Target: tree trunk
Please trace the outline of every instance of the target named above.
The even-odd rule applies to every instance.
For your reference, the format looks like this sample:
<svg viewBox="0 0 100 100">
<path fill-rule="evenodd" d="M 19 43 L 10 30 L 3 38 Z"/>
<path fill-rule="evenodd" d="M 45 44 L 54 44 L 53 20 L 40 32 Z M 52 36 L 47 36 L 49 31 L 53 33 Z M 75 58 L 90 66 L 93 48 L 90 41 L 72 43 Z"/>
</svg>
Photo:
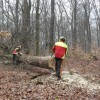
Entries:
<svg viewBox="0 0 100 100">
<path fill-rule="evenodd" d="M 24 47 L 27 51 L 29 48 L 28 43 L 30 38 L 29 35 L 30 37 L 29 33 L 30 21 L 30 16 L 31 4 L 31 0 L 26 1 L 28 0 L 24 0 L 23 3 L 22 17 L 22 38 L 23 36 L 22 42 L 24 45 Z"/>
<path fill-rule="evenodd" d="M 9 4 L 10 6 L 10 2 L 11 1 L 7 0 L 8 4 L 7 10 L 8 8 L 7 13 L 7 17 L 8 15 L 7 20 L 7 26 L 6 30 L 10 30 L 9 29 L 10 24 L 9 26 L 10 19 L 9 21 L 10 16 L 9 12 L 10 14 L 10 9 Z M 5 3 L 6 5 L 6 2 Z"/>
<path fill-rule="evenodd" d="M 20 59 L 21 61 L 29 64 L 29 65 L 33 65 L 34 68 L 34 66 L 43 68 L 53 70 L 54 72 L 55 68 L 55 58 L 53 58 L 50 56 L 44 56 L 46 57 L 40 56 L 31 56 L 23 55 L 25 56 L 21 56 Z M 64 59 L 62 63 L 62 67 L 66 66 L 66 59 Z"/>
<path fill-rule="evenodd" d="M 54 12 L 55 0 L 51 0 L 51 16 L 50 29 L 50 42 L 49 40 L 50 45 L 50 49 L 51 49 L 54 43 L 54 21 L 55 13 Z"/>
<path fill-rule="evenodd" d="M 18 25 L 19 19 L 19 14 L 18 16 L 19 12 L 18 14 L 19 4 L 19 0 L 16 0 L 16 4 L 15 13 L 16 17 L 15 15 L 15 33 L 19 33 L 19 29 Z"/>
<path fill-rule="evenodd" d="M 1 31 L 4 31 L 4 5 L 3 0 L 1 0 L 2 13 L 2 22 L 1 27 Z"/>
<path fill-rule="evenodd" d="M 44 57 L 40 56 L 42 57 L 38 56 L 29 56 L 23 55 L 25 56 L 21 56 L 20 59 L 21 61 L 29 64 L 32 65 L 43 68 L 50 69 L 54 69 L 55 63 L 54 62 L 54 58 L 53 60 L 50 56 Z"/>
<path fill-rule="evenodd" d="M 85 30 L 87 39 L 86 40 L 86 52 L 89 52 L 87 53 L 91 52 L 91 37 L 90 24 L 89 20 L 90 16 L 90 11 L 89 7 L 90 9 L 89 0 L 87 3 L 86 1 L 84 5 L 85 15 Z"/>
<path fill-rule="evenodd" d="M 73 47 L 75 50 L 77 43 L 76 30 L 77 25 L 76 27 L 76 22 L 77 18 L 76 20 L 77 10 L 77 1 L 75 0 L 74 1 L 73 4 L 74 2 L 73 13 L 73 25 L 72 38 Z"/>
<path fill-rule="evenodd" d="M 34 66 L 37 67 L 48 69 L 53 70 L 54 72 L 55 68 L 55 58 L 53 58 L 50 56 L 44 56 L 46 57 L 40 56 L 32 56 L 28 55 L 30 56 L 26 55 L 22 55 L 19 59 L 22 63 L 32 65 L 33 68 Z M 3 57 L 1 58 L 5 57 L 7 61 L 8 58 L 10 64 L 12 60 L 12 55 L 10 55 L 0 54 L 0 57 Z M 64 59 L 62 63 L 62 67 L 66 66 L 66 60 L 68 59 Z"/>
<path fill-rule="evenodd" d="M 39 12 L 40 0 L 37 0 L 36 15 L 36 30 L 35 41 L 35 45 L 36 51 L 35 49 L 36 56 L 39 55 L 39 15 L 40 17 Z"/>
<path fill-rule="evenodd" d="M 44 40 L 45 43 L 45 53 L 47 53 L 48 47 L 48 41 L 49 43 L 48 38 L 48 22 L 47 18 L 48 12 L 46 8 L 47 4 L 47 3 L 48 2 L 43 0 L 44 6 L 44 17 L 43 15 L 44 19 L 44 24 L 45 22 L 44 27 L 44 35 L 45 39 L 44 37 L 45 41 Z"/>
</svg>

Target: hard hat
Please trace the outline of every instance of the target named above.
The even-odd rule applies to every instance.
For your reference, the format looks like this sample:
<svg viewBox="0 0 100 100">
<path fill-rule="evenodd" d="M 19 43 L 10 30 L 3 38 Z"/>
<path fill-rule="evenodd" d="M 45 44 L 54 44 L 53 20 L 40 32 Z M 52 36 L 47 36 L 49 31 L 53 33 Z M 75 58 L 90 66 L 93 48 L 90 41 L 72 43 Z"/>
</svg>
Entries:
<svg viewBox="0 0 100 100">
<path fill-rule="evenodd" d="M 65 41 L 65 37 L 63 36 L 61 36 L 60 39 L 61 40 Z"/>
<path fill-rule="evenodd" d="M 19 44 L 18 48 L 21 49 L 21 46 Z"/>
</svg>

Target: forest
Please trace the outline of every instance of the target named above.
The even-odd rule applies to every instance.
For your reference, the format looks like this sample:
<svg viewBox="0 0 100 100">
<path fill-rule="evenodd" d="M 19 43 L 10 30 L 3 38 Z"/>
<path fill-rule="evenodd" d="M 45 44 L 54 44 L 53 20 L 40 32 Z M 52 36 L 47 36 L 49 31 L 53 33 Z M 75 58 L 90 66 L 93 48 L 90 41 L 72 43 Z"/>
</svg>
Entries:
<svg viewBox="0 0 100 100">
<path fill-rule="evenodd" d="M 100 0 L 0 0 L 0 100 L 100 100 L 100 52 L 99 54 L 100 48 Z M 62 75 L 63 80 L 57 80 L 53 75 L 55 64 L 53 57 L 52 47 L 54 46 L 55 42 L 57 42 L 61 36 L 64 36 L 65 42 L 68 46 L 67 53 L 62 65 L 63 70 Z M 22 54 L 20 58 L 23 61 L 17 66 L 13 65 L 12 60 L 12 52 L 19 44 L 22 48 Z"/>
<path fill-rule="evenodd" d="M 38 55 L 42 53 L 42 54 L 46 55 L 49 50 L 51 48 L 55 41 L 58 41 L 60 36 L 65 36 L 66 40 L 67 45 L 68 43 L 69 48 L 73 48 L 78 46 L 80 48 L 85 52 L 91 52 L 93 46 L 97 46 L 95 48 L 100 46 L 100 11 L 100 4 L 99 0 L 66 0 L 68 1 L 61 0 L 55 1 L 57 0 L 51 0 L 51 2 L 48 0 L 32 0 L 34 1 L 28 0 L 0 0 L 0 24 L 0 30 L 3 31 L 7 31 L 11 33 L 12 35 L 11 41 L 9 41 L 9 49 L 10 49 L 14 48 L 17 44 L 21 44 L 22 45 L 24 49 L 33 50 L 34 55 Z"/>
</svg>

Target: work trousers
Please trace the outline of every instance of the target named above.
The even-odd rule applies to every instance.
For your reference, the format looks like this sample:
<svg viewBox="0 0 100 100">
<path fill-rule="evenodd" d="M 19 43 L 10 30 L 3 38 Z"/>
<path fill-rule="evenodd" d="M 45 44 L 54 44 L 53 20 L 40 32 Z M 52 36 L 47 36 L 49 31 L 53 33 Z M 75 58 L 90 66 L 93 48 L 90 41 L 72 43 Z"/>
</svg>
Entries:
<svg viewBox="0 0 100 100">
<path fill-rule="evenodd" d="M 18 65 L 19 63 L 19 57 L 15 54 L 13 54 L 13 63 L 14 65 Z"/>
<path fill-rule="evenodd" d="M 61 77 L 60 74 L 61 66 L 63 59 L 59 58 L 55 58 L 55 62 L 56 60 L 55 65 L 55 69 L 57 77 L 60 78 Z"/>
</svg>

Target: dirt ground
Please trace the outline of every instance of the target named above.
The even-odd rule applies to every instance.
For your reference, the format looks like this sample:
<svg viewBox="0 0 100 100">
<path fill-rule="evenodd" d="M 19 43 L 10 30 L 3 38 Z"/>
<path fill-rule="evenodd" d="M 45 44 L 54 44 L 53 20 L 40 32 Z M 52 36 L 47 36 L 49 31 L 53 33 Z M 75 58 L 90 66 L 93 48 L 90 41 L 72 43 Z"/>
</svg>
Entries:
<svg viewBox="0 0 100 100">
<path fill-rule="evenodd" d="M 91 92 L 87 92 L 87 89 L 82 88 L 73 86 L 68 84 L 64 84 L 64 82 L 56 80 L 57 79 L 52 76 L 51 77 L 51 72 L 47 69 L 39 68 L 39 67 L 22 64 L 14 68 L 14 65 L 10 64 L 0 64 L 0 100 L 100 100 L 100 91 L 98 90 L 99 91 L 95 93 Z M 69 57 L 71 58 L 67 58 L 67 60 L 63 70 L 69 71 L 77 73 L 86 79 L 96 84 L 100 84 L 100 59 L 82 59 L 79 57 Z M 52 77 L 54 78 L 49 78 Z"/>
</svg>

